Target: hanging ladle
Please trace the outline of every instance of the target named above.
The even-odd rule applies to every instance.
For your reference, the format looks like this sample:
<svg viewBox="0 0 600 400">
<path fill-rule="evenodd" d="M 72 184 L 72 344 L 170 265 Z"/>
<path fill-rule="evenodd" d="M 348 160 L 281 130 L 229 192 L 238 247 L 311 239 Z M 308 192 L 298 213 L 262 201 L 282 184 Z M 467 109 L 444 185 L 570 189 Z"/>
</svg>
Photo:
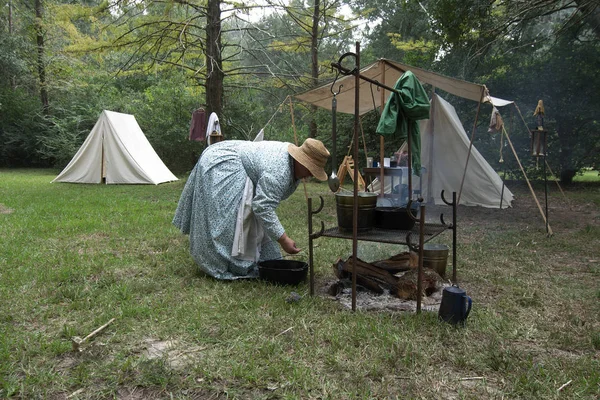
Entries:
<svg viewBox="0 0 600 400">
<path fill-rule="evenodd" d="M 336 120 L 337 102 L 336 95 L 341 91 L 342 85 L 340 85 L 337 93 L 333 91 L 333 83 L 331 89 L 332 94 L 333 92 L 332 105 L 332 170 L 331 174 L 328 179 L 328 184 L 331 191 L 335 193 L 339 191 L 340 187 L 340 182 L 336 172 L 337 168 L 336 151 L 336 133 L 337 129 L 336 124 Z"/>
</svg>

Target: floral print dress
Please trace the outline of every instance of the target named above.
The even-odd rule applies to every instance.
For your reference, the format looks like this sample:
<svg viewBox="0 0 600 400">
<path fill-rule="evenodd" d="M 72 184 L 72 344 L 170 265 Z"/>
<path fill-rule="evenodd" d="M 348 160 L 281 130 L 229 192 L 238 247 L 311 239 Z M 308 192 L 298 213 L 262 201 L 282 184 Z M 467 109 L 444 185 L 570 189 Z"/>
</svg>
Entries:
<svg viewBox="0 0 600 400">
<path fill-rule="evenodd" d="M 204 151 L 188 179 L 182 193 L 173 221 L 174 225 L 184 233 L 190 235 L 190 253 L 202 271 L 218 279 L 254 278 L 258 276 L 256 262 L 235 258 L 231 255 L 237 216 L 248 176 L 254 185 L 254 195 L 252 201 L 252 210 L 258 222 L 264 228 L 265 238 L 261 248 L 260 260 L 276 259 L 282 257 L 277 239 L 284 233 L 284 229 L 277 216 L 275 210 L 279 203 L 290 196 L 297 188 L 299 181 L 294 179 L 294 166 L 293 159 L 287 151 L 289 143 L 269 141 L 254 142 L 230 140 L 211 145 Z"/>
</svg>

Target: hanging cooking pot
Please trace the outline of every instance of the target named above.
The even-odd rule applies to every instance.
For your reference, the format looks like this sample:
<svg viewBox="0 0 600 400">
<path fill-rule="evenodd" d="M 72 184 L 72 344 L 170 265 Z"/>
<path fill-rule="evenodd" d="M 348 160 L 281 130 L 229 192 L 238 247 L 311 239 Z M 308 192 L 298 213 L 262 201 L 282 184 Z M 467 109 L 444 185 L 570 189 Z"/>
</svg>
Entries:
<svg viewBox="0 0 600 400">
<path fill-rule="evenodd" d="M 467 296 L 465 291 L 457 286 L 451 286 L 444 289 L 442 294 L 442 298 L 438 314 L 439 318 L 454 325 L 464 325 L 467 318 L 470 312 L 472 304 L 472 299 L 468 296 Z"/>
</svg>

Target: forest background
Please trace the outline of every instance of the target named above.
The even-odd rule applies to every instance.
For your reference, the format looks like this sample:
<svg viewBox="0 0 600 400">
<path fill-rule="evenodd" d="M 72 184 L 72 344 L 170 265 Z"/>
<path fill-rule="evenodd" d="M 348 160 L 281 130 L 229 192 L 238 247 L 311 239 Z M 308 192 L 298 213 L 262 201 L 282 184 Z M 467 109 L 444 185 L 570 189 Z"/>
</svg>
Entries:
<svg viewBox="0 0 600 400">
<path fill-rule="evenodd" d="M 188 141 L 191 113 L 200 106 L 218 114 L 226 139 L 251 139 L 265 126 L 268 140 L 300 141 L 311 135 L 331 145 L 331 114 L 296 102 L 290 108 L 285 99 L 334 79 L 330 64 L 360 41 L 362 66 L 383 57 L 486 85 L 493 96 L 515 101 L 530 128 L 535 127 L 533 112 L 540 98 L 545 104 L 545 127 L 549 132 L 549 163 L 563 182 L 568 184 L 579 171 L 600 166 L 600 73 L 600 6 L 596 0 L 418 0 L 337 0 L 285 1 L 161 0 L 155 1 L 87 0 L 4 0 L 0 13 L 0 167 L 64 167 L 73 156 L 104 109 L 133 114 L 160 157 L 173 172 L 181 174 L 191 170 L 205 143 Z M 483 106 L 474 143 L 495 168 L 516 176 L 519 166 L 510 156 L 503 165 L 499 165 L 500 136 L 486 133 L 492 106 Z M 529 134 L 518 113 L 501 110 L 513 141 L 530 175 L 539 176 L 536 159 L 529 157 Z M 477 104 L 441 94 L 455 105 L 468 133 L 473 125 Z M 374 132 L 378 116 L 375 110 L 362 120 L 367 148 L 378 154 L 379 142 Z M 350 144 L 352 116 L 338 118 L 338 149 Z"/>
</svg>

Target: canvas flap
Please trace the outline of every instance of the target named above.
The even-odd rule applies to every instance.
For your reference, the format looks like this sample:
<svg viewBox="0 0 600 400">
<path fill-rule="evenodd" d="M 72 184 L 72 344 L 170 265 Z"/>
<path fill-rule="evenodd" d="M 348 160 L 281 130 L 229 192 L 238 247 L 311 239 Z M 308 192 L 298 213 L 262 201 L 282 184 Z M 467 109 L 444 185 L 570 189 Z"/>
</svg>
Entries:
<svg viewBox="0 0 600 400">
<path fill-rule="evenodd" d="M 376 62 L 362 68 L 360 74 L 392 88 L 403 73 L 410 70 L 422 84 L 427 84 L 451 94 L 478 102 L 493 99 L 496 106 L 506 105 L 513 102 L 487 96 L 483 85 L 445 76 L 437 73 L 386 59 L 381 59 Z M 363 115 L 386 102 L 390 93 L 360 78 L 359 83 L 359 114 Z M 333 90 L 341 92 L 337 95 L 337 111 L 343 113 L 354 114 L 355 92 L 355 76 L 346 76 L 336 81 Z M 295 96 L 298 100 L 320 107 L 331 110 L 331 100 L 333 96 L 330 83 L 317 88 Z"/>
<path fill-rule="evenodd" d="M 106 116 L 102 114 L 80 148 L 68 164 L 52 182 L 90 183 L 100 183 L 102 178 L 101 176 L 102 138 L 103 132 L 107 123 Z"/>
</svg>

